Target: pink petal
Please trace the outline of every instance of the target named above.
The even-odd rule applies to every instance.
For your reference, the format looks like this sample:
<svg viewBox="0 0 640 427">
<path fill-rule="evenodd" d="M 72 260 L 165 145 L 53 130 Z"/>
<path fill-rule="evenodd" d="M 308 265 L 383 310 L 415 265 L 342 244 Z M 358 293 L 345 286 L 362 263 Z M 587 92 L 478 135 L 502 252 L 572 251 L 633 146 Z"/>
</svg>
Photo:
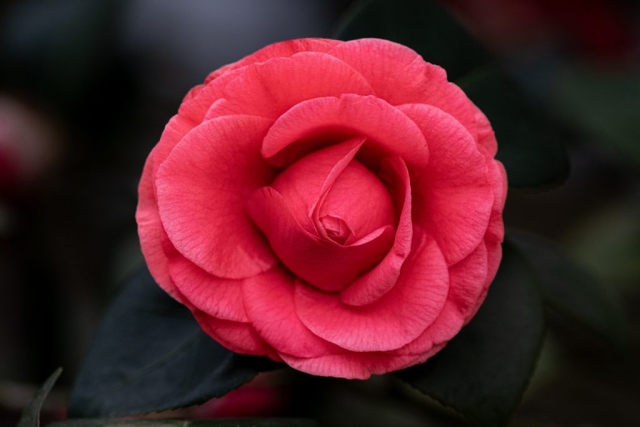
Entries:
<svg viewBox="0 0 640 427">
<path fill-rule="evenodd" d="M 283 197 L 272 187 L 264 187 L 254 193 L 248 203 L 248 211 L 255 223 L 263 232 L 281 261 L 295 274 L 325 291 L 333 292 L 341 289 L 363 271 L 382 258 L 389 248 L 393 237 L 393 228 L 388 226 L 375 231 L 366 239 L 349 246 L 344 246 L 329 240 L 323 239 L 306 231 L 296 220 Z"/>
<path fill-rule="evenodd" d="M 305 100 L 327 96 L 338 96 L 345 93 L 351 93 L 363 95 L 372 95 L 373 91 L 367 81 L 356 71 L 348 65 L 332 56 L 314 52 L 304 52 L 285 58 L 275 58 L 265 62 L 246 67 L 240 74 L 224 88 L 224 102 L 216 103 L 206 115 L 210 118 L 225 115 L 243 114 L 264 117 L 274 120 L 293 106 Z"/>
<path fill-rule="evenodd" d="M 411 366 L 423 362 L 441 348 L 435 348 L 433 352 L 417 355 L 390 355 L 386 353 L 355 353 L 347 352 L 339 354 L 331 354 L 309 358 L 303 358 L 284 354 L 280 355 L 284 361 L 294 369 L 313 375 L 353 379 L 367 379 L 373 374 L 379 375 Z"/>
<path fill-rule="evenodd" d="M 350 65 L 364 76 L 369 82 L 375 91 L 377 96 L 396 106 L 409 103 L 420 103 L 434 106 L 454 116 L 472 135 L 476 135 L 476 122 L 475 113 L 477 109 L 460 89 L 454 84 L 447 82 L 446 72 L 440 67 L 426 62 L 414 51 L 402 45 L 385 40 L 375 39 L 359 39 L 336 45 L 328 54 L 335 56 Z"/>
<path fill-rule="evenodd" d="M 487 162 L 489 174 L 489 181 L 494 193 L 494 201 L 489 222 L 486 238 L 501 243 L 504 239 L 504 226 L 502 214 L 506 200 L 507 190 L 507 177 L 503 166 L 498 160 L 488 159 Z"/>
<path fill-rule="evenodd" d="M 414 184 L 414 221 L 423 226 L 436 239 L 449 265 L 454 264 L 469 255 L 481 242 L 487 229 L 494 199 L 493 192 L 488 181 L 486 159 L 478 149 L 471 135 L 450 115 L 436 108 L 424 105 L 410 104 L 399 108 L 418 125 L 429 142 L 430 158 L 429 166 Z"/>
<path fill-rule="evenodd" d="M 246 279 L 243 284 L 244 300 L 248 316 L 259 335 L 278 352 L 293 355 L 297 357 L 314 357 L 344 351 L 338 347 L 316 336 L 303 325 L 296 314 L 294 304 L 294 278 L 282 268 L 277 267 L 265 273 Z"/>
<path fill-rule="evenodd" d="M 464 319 L 455 304 L 451 301 L 447 300 L 436 318 L 430 326 L 417 338 L 413 341 L 399 349 L 395 350 L 392 354 L 399 355 L 422 355 L 426 353 L 434 354 L 459 332 L 465 323 Z"/>
<path fill-rule="evenodd" d="M 404 264 L 400 277 L 394 287 L 385 295 L 372 304 L 361 307 L 352 307 L 342 304 L 339 296 L 323 293 L 314 289 L 300 281 L 296 282 L 295 301 L 297 312 L 303 324 L 315 334 L 324 339 L 348 350 L 360 352 L 393 350 L 405 345 L 417 338 L 436 318 L 445 302 L 448 288 L 448 273 L 445 261 L 436 243 L 431 240 L 417 239 L 411 255 Z"/>
<path fill-rule="evenodd" d="M 278 176 L 271 185 L 277 191 L 282 195 L 298 222 L 310 232 L 315 232 L 315 224 L 310 215 L 316 206 L 322 194 L 328 190 L 338 176 L 354 158 L 358 151 L 365 141 L 364 137 L 357 137 L 314 152 L 291 165 Z"/>
<path fill-rule="evenodd" d="M 254 191 L 272 180 L 275 171 L 262 160 L 258 148 L 270 124 L 268 120 L 247 116 L 229 116 L 205 122 L 197 127 L 183 138 L 160 168 L 156 182 L 159 210 L 163 225 L 176 249 L 192 262 L 212 275 L 224 278 L 236 279 L 253 276 L 272 267 L 277 261 L 269 247 L 246 214 L 245 209 L 246 200 Z"/>
<path fill-rule="evenodd" d="M 370 271 L 358 278 L 350 285 L 341 292 L 340 298 L 343 303 L 354 306 L 366 305 L 374 302 L 391 289 L 399 277 L 402 266 L 410 252 L 412 239 L 411 204 L 411 191 L 409 173 L 403 160 L 398 157 L 388 158 L 385 164 L 386 168 L 382 174 L 390 188 L 390 193 L 396 197 L 395 205 L 402 209 L 392 248 L 381 262 Z"/>
<path fill-rule="evenodd" d="M 201 311 L 195 310 L 193 313 L 203 331 L 225 347 L 234 352 L 243 354 L 256 355 L 267 355 L 271 357 L 273 351 L 258 335 L 250 323 L 243 323 L 218 319 L 207 314 Z"/>
<path fill-rule="evenodd" d="M 177 252 L 175 256 L 169 258 L 169 271 L 174 283 L 180 292 L 191 305 L 209 315 L 220 319 L 241 322 L 249 322 L 243 305 L 242 280 L 224 279 L 210 275 Z"/>
<path fill-rule="evenodd" d="M 485 288 L 488 270 L 487 259 L 487 249 L 485 243 L 482 242 L 469 256 L 450 267 L 449 271 L 450 277 L 450 288 L 448 300 L 454 303 L 462 316 L 467 319 L 476 306 Z"/>
<path fill-rule="evenodd" d="M 269 45 L 249 55 L 234 63 L 223 67 L 213 72 L 204 80 L 206 84 L 233 70 L 256 63 L 260 63 L 265 62 L 273 58 L 288 57 L 301 52 L 325 52 L 341 42 L 336 40 L 315 38 L 306 38 L 302 39 L 290 40 Z"/>
<path fill-rule="evenodd" d="M 410 166 L 424 167 L 428 160 L 428 150 L 426 141 L 416 124 L 394 107 L 376 97 L 345 94 L 339 97 L 324 97 L 301 102 L 282 115 L 274 124 L 265 138 L 262 148 L 262 152 L 267 161 L 278 166 L 285 166 L 300 158 L 307 153 L 327 144 L 345 139 L 349 136 L 358 135 L 368 137 L 367 141 L 361 150 L 362 162 L 372 170 L 377 168 L 365 159 L 378 160 L 396 154 L 404 158 Z"/>
<path fill-rule="evenodd" d="M 496 156 L 497 150 L 497 144 L 496 140 L 495 135 L 489 121 L 482 111 L 476 108 L 475 119 L 476 117 L 477 131 L 477 143 L 485 149 L 487 153 L 487 156 L 492 158 Z"/>
</svg>

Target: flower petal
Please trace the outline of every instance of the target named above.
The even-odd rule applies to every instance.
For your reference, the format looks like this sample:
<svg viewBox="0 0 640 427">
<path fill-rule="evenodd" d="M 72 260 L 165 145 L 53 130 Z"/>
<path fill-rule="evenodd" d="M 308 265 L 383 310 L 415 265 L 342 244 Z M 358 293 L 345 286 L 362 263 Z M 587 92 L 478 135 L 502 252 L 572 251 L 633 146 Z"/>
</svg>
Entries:
<svg viewBox="0 0 640 427">
<path fill-rule="evenodd" d="M 306 38 L 285 41 L 271 44 L 247 56 L 236 62 L 223 67 L 213 72 L 204 80 L 206 84 L 233 70 L 253 64 L 265 62 L 273 58 L 288 57 L 301 52 L 326 52 L 341 42 L 337 40 L 317 38 Z"/>
<path fill-rule="evenodd" d="M 193 314 L 203 331 L 228 349 L 237 353 L 253 355 L 267 355 L 273 358 L 274 351 L 258 336 L 251 324 L 218 319 L 203 312 L 198 310 L 194 310 Z"/>
<path fill-rule="evenodd" d="M 196 308 L 211 316 L 224 320 L 229 320 L 239 322 L 249 322 L 243 306 L 242 280 L 224 279 L 210 275 L 175 251 L 176 255 L 169 258 L 169 271 L 175 285 L 184 297 Z"/>
<path fill-rule="evenodd" d="M 446 299 L 448 288 L 448 273 L 445 261 L 436 243 L 423 237 L 414 240 L 414 248 L 410 257 L 405 263 L 398 281 L 392 289 L 374 303 L 360 307 L 347 306 L 341 303 L 339 295 L 327 294 L 316 290 L 300 281 L 296 282 L 295 303 L 298 315 L 304 325 L 321 338 L 348 350 L 359 352 L 394 350 L 407 344 L 417 338 L 433 321 L 438 315 Z"/>
<path fill-rule="evenodd" d="M 303 358 L 284 354 L 280 355 L 284 361 L 293 368 L 312 375 L 326 376 L 350 379 L 367 379 L 373 374 L 381 374 L 405 368 L 423 362 L 440 350 L 442 346 L 433 347 L 431 351 L 425 352 L 419 355 L 410 354 L 404 355 L 398 355 L 386 353 L 355 353 L 347 352 L 339 354 L 329 354 L 317 357 Z"/>
<path fill-rule="evenodd" d="M 380 260 L 389 249 L 393 236 L 393 228 L 389 226 L 379 229 L 352 245 L 346 246 L 319 237 L 308 232 L 296 220 L 283 197 L 272 187 L 265 187 L 256 191 L 249 201 L 248 212 L 256 224 L 264 233 L 278 257 L 292 272 L 312 284 L 328 292 L 335 292 L 354 280 L 356 276 Z"/>
<path fill-rule="evenodd" d="M 410 167 L 424 167 L 428 161 L 428 151 L 427 144 L 419 128 L 407 117 L 394 107 L 377 97 L 345 94 L 338 97 L 323 97 L 301 102 L 282 115 L 274 124 L 266 136 L 262 148 L 262 152 L 267 161 L 278 166 L 286 166 L 311 151 L 354 135 L 369 137 L 359 154 L 362 162 L 372 170 L 376 169 L 376 165 L 369 164 L 388 156 L 398 155 L 405 159 Z"/>
<path fill-rule="evenodd" d="M 163 225 L 176 249 L 191 261 L 210 274 L 220 277 L 234 279 L 249 277 L 271 268 L 277 261 L 269 247 L 246 214 L 245 203 L 252 192 L 271 181 L 276 172 L 262 160 L 258 148 L 270 124 L 267 120 L 249 116 L 228 116 L 202 123 L 183 138 L 160 168 L 156 182 L 159 210 Z"/>
<path fill-rule="evenodd" d="M 282 195 L 298 222 L 306 229 L 311 232 L 316 232 L 316 225 L 311 216 L 323 193 L 327 192 L 339 175 L 354 158 L 360 148 L 364 144 L 366 137 L 356 137 L 311 153 L 287 168 L 275 179 L 271 186 Z"/>
<path fill-rule="evenodd" d="M 410 252 L 412 239 L 411 202 L 411 190 L 409 173 L 403 160 L 397 157 L 386 159 L 381 175 L 385 180 L 390 188 L 390 192 L 396 199 L 395 204 L 401 212 L 392 248 L 380 263 L 371 270 L 358 278 L 350 285 L 341 292 L 340 298 L 343 303 L 354 306 L 360 306 L 372 303 L 388 292 L 396 282 L 400 274 L 402 266 Z"/>
<path fill-rule="evenodd" d="M 418 125 L 429 142 L 430 156 L 429 168 L 414 182 L 414 221 L 424 227 L 437 241 L 449 265 L 454 264 L 469 255 L 483 240 L 488 225 L 494 198 L 487 176 L 486 158 L 479 150 L 471 135 L 450 115 L 434 107 L 418 104 L 409 104 L 398 107 Z"/>
<path fill-rule="evenodd" d="M 206 118 L 213 118 L 218 116 L 239 114 L 260 116 L 274 120 L 296 104 L 309 99 L 327 96 L 337 96 L 347 93 L 366 95 L 373 95 L 373 89 L 361 75 L 351 67 L 333 56 L 315 52 L 303 52 L 284 58 L 275 58 L 263 63 L 255 64 L 247 67 L 224 88 L 224 101 L 213 105 Z"/>
<path fill-rule="evenodd" d="M 244 300 L 248 316 L 260 336 L 279 353 L 285 353 L 299 357 L 314 357 L 344 351 L 338 347 L 316 336 L 303 325 L 296 314 L 294 304 L 294 278 L 281 267 L 277 267 L 265 273 L 244 280 L 243 286 Z"/>
<path fill-rule="evenodd" d="M 336 46 L 328 52 L 350 65 L 367 79 L 375 91 L 377 96 L 396 106 L 408 103 L 420 103 L 434 106 L 452 115 L 474 136 L 477 132 L 475 112 L 477 110 L 461 89 L 454 84 L 448 82 L 445 70 L 438 66 L 426 62 L 414 51 L 402 45 L 385 40 L 369 38 L 349 41 Z"/>
</svg>

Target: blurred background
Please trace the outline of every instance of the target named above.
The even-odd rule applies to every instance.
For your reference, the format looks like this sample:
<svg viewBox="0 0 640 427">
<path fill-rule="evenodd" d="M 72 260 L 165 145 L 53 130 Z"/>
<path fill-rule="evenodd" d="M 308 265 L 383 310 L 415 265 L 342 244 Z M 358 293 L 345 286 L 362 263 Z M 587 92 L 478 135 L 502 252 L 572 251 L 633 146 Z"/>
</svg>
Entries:
<svg viewBox="0 0 640 427">
<path fill-rule="evenodd" d="M 14 425 L 34 389 L 59 365 L 66 371 L 46 406 L 45 420 L 64 417 L 65 398 L 97 323 L 120 283 L 141 261 L 134 218 L 138 181 L 145 159 L 186 92 L 211 71 L 276 41 L 302 37 L 330 37 L 351 0 L 190 0 L 186 3 L 168 0 L 4 0 L 0 5 L 0 425 Z M 512 425 L 640 426 L 637 404 L 640 400 L 640 219 L 640 2 L 629 0 L 583 0 L 578 7 L 572 0 L 441 0 L 470 31 L 499 58 L 535 105 L 551 114 L 565 140 L 572 164 L 572 175 L 563 186 L 538 193 L 510 191 L 505 214 L 506 225 L 532 231 L 560 242 L 606 285 L 627 316 L 632 337 L 624 353 L 615 353 L 603 342 L 552 314 L 548 337 L 535 376 Z M 429 418 L 421 397 L 392 381 L 378 378 L 366 383 L 331 381 L 322 384 L 290 374 L 272 374 L 189 413 L 204 416 L 275 415 L 292 414 L 318 417 L 327 425 L 423 425 Z M 294 400 L 298 387 L 312 387 L 320 397 L 313 403 Z"/>
</svg>

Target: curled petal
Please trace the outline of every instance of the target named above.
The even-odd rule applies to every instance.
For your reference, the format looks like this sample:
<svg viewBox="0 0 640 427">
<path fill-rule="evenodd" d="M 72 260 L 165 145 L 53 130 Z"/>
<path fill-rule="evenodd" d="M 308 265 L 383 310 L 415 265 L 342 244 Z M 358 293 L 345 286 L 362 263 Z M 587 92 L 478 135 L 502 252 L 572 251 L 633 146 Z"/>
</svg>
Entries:
<svg viewBox="0 0 640 427">
<path fill-rule="evenodd" d="M 415 123 L 400 111 L 377 97 L 346 94 L 339 97 L 323 97 L 302 102 L 295 106 L 278 118 L 266 136 L 262 146 L 262 153 L 267 161 L 278 166 L 286 166 L 309 152 L 329 143 L 341 140 L 353 135 L 366 136 L 368 140 L 359 153 L 365 164 L 375 170 L 370 163 L 375 163 L 385 157 L 398 155 L 405 159 L 410 167 L 424 167 L 428 161 L 428 147 L 423 135 Z"/>
<path fill-rule="evenodd" d="M 450 279 L 450 289 L 448 300 L 455 304 L 458 310 L 465 319 L 471 318 L 468 316 L 475 308 L 479 299 L 486 289 L 488 271 L 487 254 L 487 249 L 485 243 L 481 242 L 479 246 L 468 256 L 449 268 Z"/>
<path fill-rule="evenodd" d="M 380 263 L 371 270 L 358 278 L 350 285 L 341 292 L 340 298 L 343 303 L 354 306 L 360 306 L 372 303 L 388 292 L 396 282 L 400 274 L 402 266 L 410 252 L 412 240 L 411 201 L 411 190 L 409 173 L 403 160 L 398 157 L 386 159 L 382 173 L 382 177 L 387 177 L 386 181 L 390 189 L 390 193 L 396 197 L 395 205 L 399 207 L 401 213 L 394 240 L 393 246 Z"/>
<path fill-rule="evenodd" d="M 256 63 L 262 63 L 274 58 L 285 58 L 301 52 L 326 52 L 341 42 L 336 40 L 316 38 L 306 38 L 302 39 L 297 39 L 280 42 L 269 45 L 247 56 L 236 62 L 223 67 L 209 74 L 204 83 L 208 83 L 231 71 Z"/>
<path fill-rule="evenodd" d="M 242 280 L 224 279 L 210 275 L 177 252 L 169 259 L 169 270 L 174 283 L 183 296 L 196 308 L 211 316 L 224 320 L 229 320 L 239 322 L 249 322 L 244 309 L 242 291 Z"/>
<path fill-rule="evenodd" d="M 328 191 L 340 174 L 355 157 L 358 151 L 365 141 L 365 137 L 356 137 L 314 152 L 293 164 L 280 174 L 271 185 L 277 191 L 282 195 L 298 222 L 309 231 L 315 231 L 316 225 L 311 214 L 315 209 L 322 195 Z"/>
<path fill-rule="evenodd" d="M 375 91 L 377 96 L 396 106 L 411 103 L 418 103 L 434 106 L 452 115 L 474 136 L 477 134 L 476 127 L 475 107 L 460 88 L 447 81 L 446 71 L 438 66 L 426 62 L 414 51 L 402 45 L 384 40 L 374 39 L 359 39 L 340 44 L 331 49 L 328 54 L 335 56 L 350 65 L 367 79 Z"/>
<path fill-rule="evenodd" d="M 300 281 L 296 282 L 295 303 L 298 315 L 305 326 L 318 336 L 345 349 L 358 352 L 383 351 L 393 350 L 403 346 L 417 338 L 436 318 L 445 302 L 448 289 L 448 273 L 445 261 L 435 241 L 422 238 L 415 243 L 411 256 L 405 263 L 398 281 L 392 289 L 374 303 L 360 307 L 353 307 L 342 304 L 339 296 L 320 292 Z"/>
<path fill-rule="evenodd" d="M 342 352 L 340 348 L 320 338 L 307 329 L 299 319 L 295 311 L 294 302 L 294 278 L 281 267 L 277 267 L 265 273 L 246 279 L 243 284 L 244 302 L 249 318 L 260 336 L 279 353 L 284 353 L 301 357 L 316 357 L 328 354 Z"/>
<path fill-rule="evenodd" d="M 400 107 L 420 128 L 429 142 L 430 156 L 430 165 L 414 183 L 414 221 L 424 227 L 437 241 L 449 265 L 454 264 L 469 255 L 482 241 L 487 229 L 494 200 L 493 192 L 487 177 L 487 160 L 479 150 L 471 135 L 450 115 L 436 108 L 423 105 L 413 104 Z"/>
<path fill-rule="evenodd" d="M 414 354 L 400 355 L 379 352 L 367 353 L 358 353 L 346 352 L 338 354 L 327 354 L 317 357 L 304 358 L 285 354 L 281 355 L 283 360 L 289 365 L 294 368 L 313 375 L 327 376 L 351 379 L 367 379 L 373 374 L 381 374 L 405 368 L 423 362 L 441 349 L 441 345 L 419 355 Z"/>
<path fill-rule="evenodd" d="M 393 237 L 393 228 L 389 226 L 378 229 L 351 245 L 344 246 L 330 240 L 323 239 L 306 231 L 296 220 L 282 196 L 272 187 L 264 187 L 254 193 L 248 203 L 248 211 L 255 223 L 264 233 L 278 257 L 292 272 L 312 284 L 328 292 L 333 292 L 341 289 L 363 271 L 382 258 L 391 245 Z"/>
<path fill-rule="evenodd" d="M 159 171 L 156 183 L 160 216 L 165 229 L 176 249 L 192 262 L 210 274 L 223 278 L 236 279 L 253 276 L 272 267 L 276 262 L 276 258 L 259 232 L 245 213 L 245 203 L 253 191 L 271 181 L 275 171 L 263 161 L 259 153 L 260 143 L 270 124 L 267 120 L 248 116 L 228 116 L 205 122 L 186 135 L 174 149 Z"/>
<path fill-rule="evenodd" d="M 274 120 L 290 108 L 304 100 L 327 96 L 338 96 L 345 93 L 368 95 L 374 94 L 372 88 L 362 76 L 350 66 L 332 56 L 314 52 L 303 52 L 284 58 L 276 58 L 244 68 L 224 89 L 224 101 L 213 105 L 207 115 L 208 119 L 219 116 L 240 114 L 260 116 Z"/>
</svg>

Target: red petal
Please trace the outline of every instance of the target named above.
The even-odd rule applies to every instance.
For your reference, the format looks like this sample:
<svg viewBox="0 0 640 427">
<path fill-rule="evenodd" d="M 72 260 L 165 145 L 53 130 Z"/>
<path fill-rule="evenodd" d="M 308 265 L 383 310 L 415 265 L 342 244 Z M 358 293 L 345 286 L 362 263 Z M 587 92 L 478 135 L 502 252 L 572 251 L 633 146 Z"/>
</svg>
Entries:
<svg viewBox="0 0 640 427">
<path fill-rule="evenodd" d="M 207 314 L 201 311 L 196 310 L 192 311 L 202 330 L 226 348 L 237 353 L 253 355 L 266 355 L 277 360 L 277 357 L 271 357 L 274 353 L 272 349 L 259 337 L 250 323 L 242 323 L 218 319 Z"/>
<path fill-rule="evenodd" d="M 382 175 L 390 187 L 390 192 L 396 200 L 395 204 L 401 211 L 393 246 L 382 261 L 370 271 L 358 278 L 350 285 L 341 292 L 340 298 L 343 303 L 355 306 L 367 305 L 377 300 L 391 289 L 399 277 L 402 266 L 410 252 L 412 239 L 411 202 L 411 190 L 409 173 L 403 160 L 397 157 L 387 159 Z"/>
<path fill-rule="evenodd" d="M 242 114 L 259 116 L 274 120 L 290 108 L 304 100 L 327 96 L 338 96 L 345 93 L 369 95 L 374 93 L 367 81 L 353 68 L 332 56 L 314 52 L 304 52 L 285 58 L 277 58 L 247 67 L 232 81 L 225 86 L 224 93 L 225 101 L 215 104 L 207 114 L 208 118 L 226 115 Z"/>
<path fill-rule="evenodd" d="M 254 191 L 272 180 L 275 171 L 262 160 L 258 148 L 270 124 L 268 120 L 247 116 L 229 116 L 202 123 L 182 139 L 159 170 L 156 182 L 160 217 L 170 239 L 178 251 L 195 264 L 209 273 L 219 277 L 235 279 L 253 276 L 272 267 L 277 260 L 261 235 L 246 214 L 245 209 L 246 200 Z"/>
<path fill-rule="evenodd" d="M 375 97 L 346 94 L 339 97 L 324 97 L 301 102 L 282 115 L 274 124 L 265 138 L 262 148 L 263 155 L 270 163 L 280 166 L 287 165 L 300 158 L 305 154 L 323 145 L 344 139 L 345 135 L 357 135 L 369 137 L 360 152 L 363 157 L 380 160 L 385 157 L 397 154 L 404 158 L 410 166 L 421 167 L 425 166 L 428 160 L 428 150 L 426 141 L 416 124 L 394 107 Z M 372 170 L 377 168 L 367 162 L 363 161 Z M 304 140 L 313 137 L 313 142 Z"/>
<path fill-rule="evenodd" d="M 316 232 L 316 224 L 311 215 L 323 193 L 327 192 L 339 175 L 353 159 L 364 142 L 366 138 L 358 137 L 314 152 L 306 156 L 283 171 L 274 181 L 271 186 L 282 195 L 298 222 L 306 229 L 311 232 Z"/>
<path fill-rule="evenodd" d="M 471 135 L 450 115 L 436 108 L 424 105 L 413 104 L 400 107 L 420 128 L 429 142 L 430 158 L 429 165 L 425 172 L 414 184 L 414 221 L 422 226 L 436 239 L 447 261 L 451 265 L 466 257 L 478 246 L 483 239 L 488 225 L 494 198 L 487 176 L 486 158 L 478 149 Z"/>
<path fill-rule="evenodd" d="M 224 279 L 213 276 L 209 274 L 178 253 L 169 259 L 169 270 L 174 283 L 181 293 L 191 305 L 209 315 L 224 320 L 229 320 L 239 322 L 249 322 L 244 309 L 242 290 L 242 280 Z"/>
<path fill-rule="evenodd" d="M 213 72 L 204 80 L 206 84 L 233 70 L 256 63 L 265 62 L 273 58 L 288 57 L 301 52 L 325 52 L 341 42 L 336 40 L 315 38 L 306 38 L 302 39 L 290 40 L 269 45 L 253 53 L 234 63 L 223 67 Z"/>
<path fill-rule="evenodd" d="M 299 281 L 296 283 L 295 302 L 298 315 L 305 326 L 318 336 L 345 349 L 360 352 L 393 350 L 405 345 L 417 338 L 436 318 L 445 302 L 448 288 L 448 273 L 445 261 L 436 243 L 432 240 L 418 239 L 410 256 L 404 264 L 400 277 L 394 287 L 385 295 L 372 304 L 361 307 L 353 307 L 342 304 L 339 296 L 320 292 Z"/>
<path fill-rule="evenodd" d="M 340 290 L 360 273 L 382 258 L 389 248 L 393 237 L 393 228 L 389 226 L 379 229 L 352 245 L 344 246 L 309 233 L 296 220 L 283 197 L 272 187 L 264 187 L 254 193 L 249 202 L 247 210 L 258 227 L 263 231 L 280 260 L 295 274 L 316 286 L 329 292 Z"/>
<path fill-rule="evenodd" d="M 475 113 L 477 109 L 461 90 L 454 84 L 447 82 L 446 72 L 440 67 L 426 62 L 414 51 L 402 45 L 379 39 L 361 39 L 339 44 L 327 53 L 344 61 L 363 75 L 369 82 L 378 96 L 393 105 L 398 105 L 410 103 L 420 103 L 434 106 L 454 116 L 472 135 L 476 135 L 476 122 Z"/>
<path fill-rule="evenodd" d="M 316 336 L 303 325 L 296 314 L 294 304 L 294 278 L 282 268 L 276 267 L 268 272 L 246 279 L 243 284 L 244 298 L 247 313 L 259 335 L 280 353 L 285 353 L 299 357 L 312 357 L 334 353 L 340 353 L 342 349 Z"/>
</svg>

